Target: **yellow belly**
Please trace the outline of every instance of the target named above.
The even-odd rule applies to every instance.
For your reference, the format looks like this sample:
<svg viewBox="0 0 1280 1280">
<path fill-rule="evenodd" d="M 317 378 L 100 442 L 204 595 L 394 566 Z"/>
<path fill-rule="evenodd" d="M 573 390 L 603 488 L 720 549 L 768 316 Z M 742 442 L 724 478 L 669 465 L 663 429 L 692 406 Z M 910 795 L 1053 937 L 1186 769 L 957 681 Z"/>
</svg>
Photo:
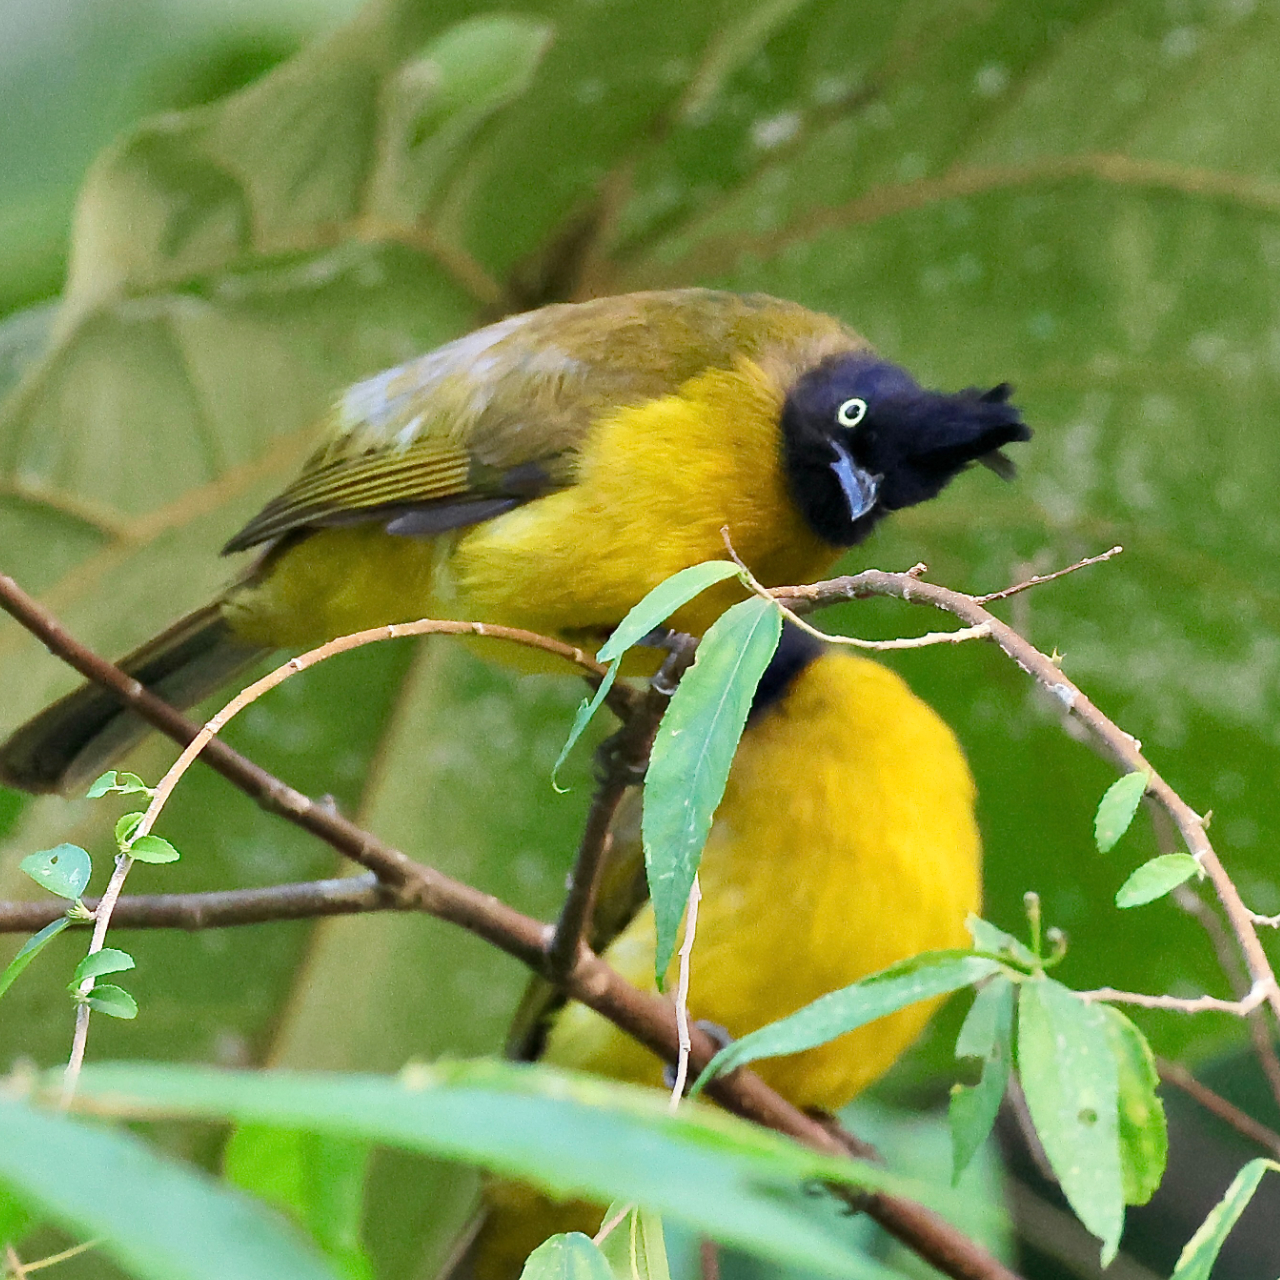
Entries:
<svg viewBox="0 0 1280 1280">
<path fill-rule="evenodd" d="M 317 531 L 279 553 L 259 579 L 231 592 L 224 607 L 236 630 L 250 640 L 279 647 L 310 646 L 346 632 L 427 616 L 462 618 L 521 627 L 579 642 L 597 642 L 653 587 L 685 566 L 726 556 L 721 530 L 727 526 L 735 548 L 761 580 L 773 586 L 814 580 L 833 564 L 840 551 L 811 533 L 785 491 L 777 426 L 782 395 L 758 367 L 745 361 L 737 369 L 705 372 L 675 395 L 617 411 L 594 425 L 579 459 L 576 483 L 477 526 L 435 538 L 394 538 L 375 524 Z M 671 625 L 698 635 L 744 592 L 732 582 L 709 591 L 674 617 Z"/>
<path fill-rule="evenodd" d="M 981 908 L 980 849 L 971 776 L 952 731 L 893 672 L 847 652 L 824 655 L 803 672 L 786 698 L 745 735 L 699 871 L 703 895 L 691 963 L 690 1012 L 739 1037 L 827 993 L 921 951 L 966 945 L 965 918 Z M 937 1002 L 919 1003 L 808 1052 L 751 1064 L 767 1082 L 797 1106 L 835 1111 L 884 1073 L 921 1031 Z M 601 1211 L 579 1203 L 557 1205 L 527 1188 L 496 1182 L 487 1190 L 488 1220 L 477 1241 L 476 1280 L 510 1280 L 532 1247 L 556 1229 L 595 1230 Z M 569 1005 L 551 1027 L 543 1060 L 634 1083 L 662 1085 L 660 1061 L 582 1005 Z M 605 953 L 610 963 L 642 989 L 653 991 L 653 914 L 647 907 Z"/>
</svg>

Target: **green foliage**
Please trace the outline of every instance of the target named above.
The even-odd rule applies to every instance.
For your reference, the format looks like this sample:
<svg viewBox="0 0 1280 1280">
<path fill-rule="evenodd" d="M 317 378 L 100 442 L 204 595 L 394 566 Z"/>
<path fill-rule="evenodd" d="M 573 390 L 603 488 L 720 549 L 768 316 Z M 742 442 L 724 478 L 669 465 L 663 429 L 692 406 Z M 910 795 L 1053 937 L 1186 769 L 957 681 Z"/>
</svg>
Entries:
<svg viewBox="0 0 1280 1280">
<path fill-rule="evenodd" d="M 616 1203 L 609 1207 L 602 1220 L 602 1227 L 612 1222 L 625 1210 L 625 1215 L 601 1243 L 600 1248 L 615 1280 L 672 1280 L 661 1217 L 647 1209 Z"/>
<path fill-rule="evenodd" d="M 38 1110 L 21 1101 L 0 1094 L 0 1181 L 43 1219 L 59 1225 L 78 1238 L 99 1238 L 99 1247 L 139 1280 L 255 1280 L 333 1280 L 334 1273 L 298 1241 L 289 1238 L 260 1206 L 217 1185 L 206 1176 L 162 1158 L 137 1139 Z"/>
<path fill-rule="evenodd" d="M 1117 1065 L 1111 1047 L 1108 1017 L 1099 1007 L 1083 1003 L 1070 990 L 1050 978 L 1041 977 L 1024 982 L 1019 994 L 1017 1056 L 1020 1078 L 1035 1129 L 1067 1199 L 1083 1224 L 1103 1241 L 1102 1258 L 1104 1267 L 1115 1257 L 1123 1225 L 1124 1187 L 1119 1141 Z"/>
<path fill-rule="evenodd" d="M 1270 1160 L 1259 1158 L 1250 1161 L 1241 1169 L 1219 1202 L 1212 1210 L 1181 1252 L 1172 1280 L 1208 1280 L 1214 1263 L 1228 1234 L 1248 1205 L 1267 1170 L 1280 1172 L 1280 1165 Z"/>
<path fill-rule="evenodd" d="M 133 839 L 127 838 L 123 849 L 133 860 L 152 864 L 163 864 L 177 861 L 180 857 L 178 850 L 166 839 L 149 834 Z"/>
<path fill-rule="evenodd" d="M 1109 852 L 1129 828 L 1148 784 L 1147 774 L 1140 772 L 1132 772 L 1120 778 L 1108 788 L 1097 808 L 1094 825 L 1096 845 L 1101 853 Z"/>
<path fill-rule="evenodd" d="M 98 777 L 90 786 L 85 797 L 91 799 L 114 793 L 125 794 L 139 793 L 152 794 L 152 790 L 135 774 L 113 770 L 108 770 Z"/>
<path fill-rule="evenodd" d="M 657 930 L 656 977 L 661 990 L 676 944 L 677 934 L 716 808 L 719 804 L 759 680 L 777 647 L 782 625 L 781 614 L 771 602 L 756 596 L 731 607 L 711 625 L 699 643 L 694 663 L 675 690 L 655 737 L 647 770 L 643 807 L 643 834 L 646 870 Z"/>
<path fill-rule="evenodd" d="M 82 1000 L 90 1009 L 118 1019 L 131 1020 L 137 1018 L 138 1008 L 136 1001 L 128 992 L 116 985 L 96 983 L 89 993 Z"/>
<path fill-rule="evenodd" d="M 948 1114 L 952 1140 L 953 1184 L 957 1182 L 991 1132 L 1008 1083 L 1013 1057 L 1012 1034 L 1016 988 L 1004 974 L 995 974 L 979 986 L 956 1042 L 956 1058 L 978 1058 L 982 1061 L 981 1075 L 976 1086 L 953 1085 Z"/>
<path fill-rule="evenodd" d="M 76 967 L 73 986 L 88 978 L 94 978 L 111 973 L 126 971 L 135 968 L 135 962 L 129 954 L 116 948 L 106 947 L 86 956 Z"/>
<path fill-rule="evenodd" d="M 55 920 L 32 936 L 19 950 L 0 975 L 0 995 L 2 995 L 45 946 L 64 929 L 70 925 L 71 921 L 68 917 L 62 916 Z"/>
<path fill-rule="evenodd" d="M 22 859 L 20 869 L 35 882 L 60 897 L 78 902 L 88 883 L 92 870 L 91 858 L 84 848 L 64 842 L 54 848 L 33 853 Z"/>
<path fill-rule="evenodd" d="M 716 1054 L 694 1086 L 698 1089 L 714 1076 L 759 1059 L 795 1053 L 827 1042 L 856 1028 L 913 1003 L 949 993 L 986 979 L 1002 970 L 998 960 L 959 950 L 925 953 L 887 968 L 843 989 L 824 995 L 791 1015 L 730 1043 Z"/>
<path fill-rule="evenodd" d="M 1193 876 L 1204 874 L 1197 860 L 1189 854 L 1178 853 L 1162 855 L 1150 860 L 1135 870 L 1117 892 L 1115 901 L 1116 906 L 1123 909 L 1145 904 L 1161 897 Z"/>
<path fill-rule="evenodd" d="M 1125 1204 L 1144 1205 L 1159 1187 L 1165 1169 L 1168 1143 L 1164 1109 L 1158 1094 L 1159 1076 L 1153 1054 L 1145 1038 L 1127 1017 L 1111 1006 L 1102 1005 L 1101 1009 L 1106 1019 L 1109 1038 L 1117 1069 L 1119 1139 Z"/>
<path fill-rule="evenodd" d="M 708 1109 L 688 1107 L 673 1115 L 661 1093 L 545 1068 L 478 1060 L 408 1069 L 397 1078 L 329 1074 L 232 1072 L 174 1066 L 112 1065 L 86 1067 L 78 1092 L 96 1108 L 130 1116 L 158 1115 L 255 1123 L 380 1142 L 479 1165 L 504 1176 L 526 1180 L 554 1194 L 639 1203 L 719 1239 L 772 1258 L 790 1260 L 830 1274 L 847 1274 L 855 1267 L 837 1233 L 822 1227 L 786 1198 L 812 1179 L 933 1198 L 931 1191 L 874 1166 L 822 1156 L 777 1135 Z"/>
<path fill-rule="evenodd" d="M 737 567 L 729 562 L 707 562 L 686 568 L 659 584 L 632 608 L 610 635 L 597 654 L 598 661 L 609 664 L 608 673 L 593 696 L 580 704 L 569 734 L 553 769 L 553 776 L 563 764 L 573 747 L 604 701 L 616 678 L 621 659 L 625 652 L 660 626 L 669 616 L 709 587 L 738 573 Z"/>
<path fill-rule="evenodd" d="M 372 1146 L 367 1141 L 259 1124 L 237 1126 L 223 1151 L 223 1172 L 228 1181 L 289 1212 L 308 1232 L 339 1274 L 349 1280 L 373 1280 L 373 1267 L 362 1242 L 362 1221 Z"/>
<path fill-rule="evenodd" d="M 613 1272 L 601 1251 L 590 1238 L 578 1232 L 553 1236 L 537 1247 L 529 1257 L 521 1274 L 522 1280 L 613 1280 Z"/>
</svg>

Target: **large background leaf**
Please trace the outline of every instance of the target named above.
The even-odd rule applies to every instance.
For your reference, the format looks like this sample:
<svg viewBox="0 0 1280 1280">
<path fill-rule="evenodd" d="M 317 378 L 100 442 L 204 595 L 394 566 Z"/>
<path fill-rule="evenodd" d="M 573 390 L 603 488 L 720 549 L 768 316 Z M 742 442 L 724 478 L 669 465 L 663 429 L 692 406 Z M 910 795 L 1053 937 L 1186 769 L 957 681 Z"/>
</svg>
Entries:
<svg viewBox="0 0 1280 1280">
<path fill-rule="evenodd" d="M 122 652 L 233 573 L 214 549 L 292 471 L 327 400 L 342 384 L 523 303 L 636 287 L 701 283 L 765 289 L 842 315 L 926 381 L 951 387 L 1010 379 L 1037 434 L 1011 487 L 981 472 L 894 522 L 848 561 L 897 569 L 925 559 L 937 580 L 982 591 L 1121 542 L 1119 559 L 1000 607 L 1130 730 L 1197 809 L 1215 809 L 1213 835 L 1254 908 L 1280 910 L 1265 834 L 1277 826 L 1275 725 L 1280 722 L 1280 518 L 1276 509 L 1280 188 L 1273 94 L 1280 16 L 1268 5 L 1165 0 L 932 0 L 474 4 L 381 0 L 260 80 L 253 76 L 300 41 L 303 8 L 209 4 L 178 22 L 163 5 L 100 7 L 21 4 L 0 15 L 5 175 L 0 238 L 0 307 L 39 302 L 0 330 L 0 561 L 96 646 Z M 574 795 L 556 800 L 545 779 L 581 691 L 571 682 L 513 678 L 441 644 L 354 654 L 274 693 L 231 736 L 294 783 L 336 800 L 406 848 L 541 913 L 552 912 L 585 798 L 587 764 L 578 761 Z M 494 1048 L 524 980 L 517 967 L 429 922 L 395 917 L 179 937 L 129 936 L 140 1019 L 95 1027 L 90 1054 L 391 1068 L 408 1056 Z M 1105 860 L 1092 848 L 1091 815 L 1112 774 L 1059 728 L 1060 712 L 988 647 L 896 654 L 891 660 L 960 733 L 979 781 L 990 919 L 1016 929 L 1028 887 L 1073 943 L 1060 975 L 1069 985 L 1224 991 L 1211 947 L 1169 900 L 1116 914 L 1114 892 L 1155 847 L 1143 817 Z M 330 872 L 331 856 L 198 773 L 183 785 L 164 831 L 185 853 L 177 866 L 135 870 L 138 889 L 222 887 Z M 84 940 L 61 936 L 7 995 L 0 1057 L 57 1061 L 71 1023 L 62 991 Z M 0 893 L 28 892 L 15 868 L 22 855 L 70 839 L 93 850 L 102 876 L 117 803 L 5 800 L 0 819 L 13 824 Z M 397 1156 L 378 1167 L 372 1247 L 387 1275 L 411 1275 L 442 1199 Z M 73 679 L 7 623 L 0 631 L 0 701 L 8 728 Z M 1242 1040 L 1235 1022 L 1138 1014 L 1161 1052 L 1205 1053 Z M 825 624 L 878 636 L 933 626 L 922 611 L 878 601 L 829 611 Z M 90 153 L 145 108 L 200 103 L 251 80 L 231 98 L 139 124 L 99 156 L 84 182 L 73 235 L 68 196 Z M 933 1033 L 898 1081 L 943 1068 L 949 1046 Z M 133 763 L 152 778 L 170 753 L 153 744 Z M 51 305 L 67 236 L 73 265 L 59 304 Z M 200 1154 L 213 1140 L 187 1132 L 171 1140 Z"/>
</svg>

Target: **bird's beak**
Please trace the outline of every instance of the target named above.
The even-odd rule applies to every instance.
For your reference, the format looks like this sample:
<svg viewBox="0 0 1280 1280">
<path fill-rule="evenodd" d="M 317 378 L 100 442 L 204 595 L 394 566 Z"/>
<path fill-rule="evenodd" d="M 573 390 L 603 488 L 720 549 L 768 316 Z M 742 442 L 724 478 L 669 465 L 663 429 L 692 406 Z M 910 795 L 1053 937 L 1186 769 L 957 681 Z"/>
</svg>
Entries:
<svg viewBox="0 0 1280 1280">
<path fill-rule="evenodd" d="M 831 444 L 837 460 L 830 465 L 837 477 L 848 506 L 851 521 L 855 521 L 871 510 L 877 500 L 879 487 L 884 476 L 870 474 L 856 465 L 851 455 L 841 442 L 833 439 Z"/>
</svg>

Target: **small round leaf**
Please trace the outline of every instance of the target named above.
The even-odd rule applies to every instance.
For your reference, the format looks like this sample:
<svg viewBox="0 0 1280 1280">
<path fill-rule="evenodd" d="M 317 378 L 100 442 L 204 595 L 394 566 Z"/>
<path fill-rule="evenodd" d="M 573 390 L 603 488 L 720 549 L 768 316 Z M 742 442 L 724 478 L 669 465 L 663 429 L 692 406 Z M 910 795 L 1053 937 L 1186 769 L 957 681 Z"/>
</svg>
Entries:
<svg viewBox="0 0 1280 1280">
<path fill-rule="evenodd" d="M 97 984 L 85 999 L 85 1003 L 94 1010 L 118 1018 L 128 1020 L 136 1018 L 138 1010 L 137 1003 L 129 993 L 121 988 L 112 984 Z"/>
<path fill-rule="evenodd" d="M 74 901 L 80 898 L 89 880 L 92 868 L 89 855 L 83 848 L 65 842 L 53 848 L 28 855 L 20 864 L 20 869 L 37 883 L 63 898 Z"/>
<path fill-rule="evenodd" d="M 141 837 L 129 844 L 125 850 L 126 854 L 137 861 L 155 864 L 169 863 L 178 860 L 180 856 L 179 851 L 168 841 L 160 837 L 148 834 Z"/>
</svg>

